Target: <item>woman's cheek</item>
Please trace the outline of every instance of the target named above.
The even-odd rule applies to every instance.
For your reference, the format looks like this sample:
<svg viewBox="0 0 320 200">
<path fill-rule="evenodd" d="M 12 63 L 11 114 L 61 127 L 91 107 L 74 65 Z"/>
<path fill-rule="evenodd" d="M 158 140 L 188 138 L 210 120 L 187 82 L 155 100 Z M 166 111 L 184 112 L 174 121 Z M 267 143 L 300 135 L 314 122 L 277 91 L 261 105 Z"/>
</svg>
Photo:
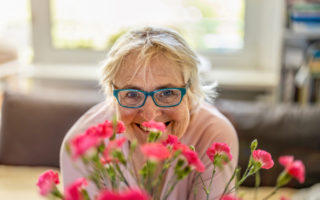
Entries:
<svg viewBox="0 0 320 200">
<path fill-rule="evenodd" d="M 136 109 L 123 108 L 123 107 L 118 106 L 117 112 L 117 116 L 118 115 L 120 120 L 124 122 L 127 127 L 132 121 L 133 121 L 137 111 L 136 110 Z"/>
</svg>

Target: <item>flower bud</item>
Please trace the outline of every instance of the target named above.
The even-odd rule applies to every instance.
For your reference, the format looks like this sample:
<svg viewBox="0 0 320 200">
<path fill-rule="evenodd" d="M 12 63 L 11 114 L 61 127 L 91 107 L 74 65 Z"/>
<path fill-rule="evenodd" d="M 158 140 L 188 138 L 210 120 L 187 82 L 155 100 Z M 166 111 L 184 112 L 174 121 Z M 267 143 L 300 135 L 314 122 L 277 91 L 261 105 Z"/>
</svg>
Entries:
<svg viewBox="0 0 320 200">
<path fill-rule="evenodd" d="M 252 153 L 252 151 L 253 151 L 257 148 L 258 144 L 258 143 L 257 139 L 254 139 L 251 143 L 250 148 Z"/>
</svg>

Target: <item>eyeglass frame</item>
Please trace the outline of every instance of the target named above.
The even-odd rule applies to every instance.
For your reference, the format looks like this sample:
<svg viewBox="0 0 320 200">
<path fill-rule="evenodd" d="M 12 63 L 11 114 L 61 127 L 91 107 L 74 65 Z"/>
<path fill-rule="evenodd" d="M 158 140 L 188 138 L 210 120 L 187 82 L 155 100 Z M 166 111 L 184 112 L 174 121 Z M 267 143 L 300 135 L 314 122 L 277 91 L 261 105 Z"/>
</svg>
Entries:
<svg viewBox="0 0 320 200">
<path fill-rule="evenodd" d="M 179 88 L 165 88 L 159 89 L 152 91 L 149 92 L 137 89 L 113 89 L 113 94 L 117 100 L 120 106 L 127 108 L 139 108 L 143 107 L 149 95 L 152 99 L 156 106 L 161 107 L 167 108 L 170 107 L 174 107 L 180 105 L 180 104 L 188 89 L 190 85 L 190 81 L 188 81 L 185 87 Z M 168 106 L 164 106 L 158 105 L 155 99 L 154 98 L 154 94 L 160 91 L 165 90 L 169 90 L 171 89 L 176 89 L 180 91 L 181 92 L 181 96 L 180 101 L 176 104 Z M 121 92 L 122 91 L 135 91 L 143 93 L 145 97 L 143 103 L 139 106 L 134 107 L 130 106 L 126 106 L 121 104 L 118 97 L 119 92 Z"/>
</svg>

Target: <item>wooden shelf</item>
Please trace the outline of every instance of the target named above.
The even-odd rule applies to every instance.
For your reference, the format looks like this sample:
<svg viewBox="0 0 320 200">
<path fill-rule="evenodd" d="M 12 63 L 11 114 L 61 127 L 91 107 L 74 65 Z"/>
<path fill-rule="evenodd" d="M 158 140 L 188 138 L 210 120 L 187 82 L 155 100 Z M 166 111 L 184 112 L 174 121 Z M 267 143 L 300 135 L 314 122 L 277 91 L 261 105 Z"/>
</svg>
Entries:
<svg viewBox="0 0 320 200">
<path fill-rule="evenodd" d="M 301 32 L 302 33 L 296 32 L 294 31 L 289 29 L 285 29 L 284 34 L 284 38 L 287 39 L 296 40 L 294 39 L 302 40 L 300 39 L 311 40 L 315 40 L 320 39 L 320 33 L 318 32 L 303 32 L 305 33 Z"/>
</svg>

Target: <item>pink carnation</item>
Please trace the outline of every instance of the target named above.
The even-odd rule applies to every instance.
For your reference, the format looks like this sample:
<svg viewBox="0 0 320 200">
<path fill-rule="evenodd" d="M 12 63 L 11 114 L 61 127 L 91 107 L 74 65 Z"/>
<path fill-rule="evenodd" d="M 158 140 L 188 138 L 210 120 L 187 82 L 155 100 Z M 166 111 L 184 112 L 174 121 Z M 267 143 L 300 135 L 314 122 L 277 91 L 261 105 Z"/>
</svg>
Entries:
<svg viewBox="0 0 320 200">
<path fill-rule="evenodd" d="M 93 126 L 87 129 L 86 132 L 87 135 L 91 135 L 103 138 L 109 138 L 112 136 L 113 132 L 113 124 L 108 120 L 107 120 L 103 123 L 99 124 L 95 126 Z M 121 121 L 117 121 L 116 133 L 121 133 L 125 132 L 125 127 L 123 122 Z"/>
<path fill-rule="evenodd" d="M 113 162 L 117 162 L 117 160 L 114 160 L 110 155 L 110 151 L 107 149 L 105 149 L 103 153 L 103 157 L 100 158 L 100 162 L 103 164 L 105 164 Z"/>
<path fill-rule="evenodd" d="M 103 156 L 100 161 L 104 164 L 109 163 L 113 161 L 117 162 L 117 160 L 115 160 L 109 155 L 111 154 L 113 150 L 120 150 L 122 146 L 126 140 L 126 138 L 124 137 L 110 141 L 109 142 L 106 147 L 103 153 Z"/>
<path fill-rule="evenodd" d="M 99 195 L 98 194 L 97 200 L 149 200 L 150 198 L 148 194 L 147 196 L 147 193 L 139 189 L 130 189 L 120 193 L 107 190 L 102 191 Z"/>
<path fill-rule="evenodd" d="M 229 161 L 233 160 L 232 159 L 232 155 L 230 153 L 230 149 L 228 145 L 224 143 L 214 143 L 207 149 L 206 153 L 211 161 L 213 161 L 216 154 L 217 155 L 225 155 L 227 156 Z"/>
<path fill-rule="evenodd" d="M 86 130 L 85 134 L 89 135 L 103 138 L 107 138 L 111 137 L 113 133 L 112 125 L 107 119 L 105 122 L 91 127 Z"/>
<path fill-rule="evenodd" d="M 181 144 L 180 143 L 177 136 L 169 134 L 166 140 L 161 143 L 166 146 L 168 145 L 172 145 L 173 146 L 177 144 Z"/>
<path fill-rule="evenodd" d="M 194 166 L 197 171 L 201 172 L 205 171 L 205 167 L 204 165 L 198 157 L 197 153 L 189 149 L 190 150 L 186 150 L 182 152 L 184 156 L 187 160 L 189 165 Z"/>
<path fill-rule="evenodd" d="M 119 133 L 124 133 L 126 129 L 124 123 L 121 121 L 117 121 L 117 128 L 116 133 L 121 134 Z"/>
<path fill-rule="evenodd" d="M 283 156 L 279 157 L 279 163 L 284 166 L 287 173 L 289 174 L 293 177 L 297 179 L 300 183 L 303 183 L 305 180 L 305 167 L 302 161 L 300 160 L 295 160 L 294 162 L 294 157 L 292 156 Z"/>
<path fill-rule="evenodd" d="M 188 150 L 192 151 L 191 150 L 187 145 L 180 143 L 178 143 L 174 145 L 173 148 L 174 151 L 180 150 L 182 153 L 186 151 L 190 151 Z"/>
<path fill-rule="evenodd" d="M 64 200 L 84 200 L 83 195 L 81 191 L 85 188 L 84 187 L 88 185 L 88 184 L 85 178 L 79 178 L 73 183 L 67 187 L 65 189 L 65 196 Z"/>
<path fill-rule="evenodd" d="M 220 199 L 223 200 L 243 200 L 240 198 L 238 198 L 232 195 L 225 195 Z"/>
<path fill-rule="evenodd" d="M 72 158 L 75 159 L 83 155 L 89 150 L 96 147 L 100 144 L 101 140 L 102 139 L 95 135 L 80 134 L 82 135 L 77 135 L 76 137 L 71 140 L 71 146 Z"/>
<path fill-rule="evenodd" d="M 37 185 L 38 186 L 40 190 L 40 194 L 43 196 L 46 196 L 51 193 L 56 186 L 56 184 L 59 184 L 59 177 L 57 171 L 56 173 L 51 170 L 47 170 L 39 176 L 38 180 Z"/>
<path fill-rule="evenodd" d="M 149 128 L 153 131 L 156 132 L 158 131 L 165 132 L 166 127 L 164 123 L 160 122 L 158 122 L 151 120 L 152 121 L 144 122 L 143 121 L 142 126 Z"/>
<path fill-rule="evenodd" d="M 294 157 L 292 156 L 280 156 L 278 160 L 279 162 L 282 166 L 286 167 L 290 165 L 294 162 Z"/>
<path fill-rule="evenodd" d="M 271 154 L 263 150 L 257 149 L 258 150 L 254 150 L 252 154 L 253 160 L 256 162 L 260 162 L 262 166 L 261 167 L 261 168 L 268 169 L 272 168 L 274 164 L 273 160 L 272 159 Z"/>
<path fill-rule="evenodd" d="M 108 142 L 110 143 L 107 144 L 107 148 L 110 149 L 121 149 L 122 145 L 126 142 L 126 138 L 125 137 L 121 137 L 123 138 L 119 138 Z"/>
<path fill-rule="evenodd" d="M 166 159 L 170 156 L 170 152 L 169 151 L 163 144 L 159 143 L 147 143 L 143 145 L 142 144 L 141 149 L 142 153 L 146 156 L 151 159 L 154 159 L 160 161 Z"/>
<path fill-rule="evenodd" d="M 166 146 L 171 146 L 173 151 L 176 151 L 181 150 L 179 151 L 184 152 L 191 149 L 187 146 L 188 145 L 183 144 L 179 141 L 177 136 L 173 135 L 168 135 L 168 136 L 167 140 L 163 141 L 162 144 Z"/>
</svg>

